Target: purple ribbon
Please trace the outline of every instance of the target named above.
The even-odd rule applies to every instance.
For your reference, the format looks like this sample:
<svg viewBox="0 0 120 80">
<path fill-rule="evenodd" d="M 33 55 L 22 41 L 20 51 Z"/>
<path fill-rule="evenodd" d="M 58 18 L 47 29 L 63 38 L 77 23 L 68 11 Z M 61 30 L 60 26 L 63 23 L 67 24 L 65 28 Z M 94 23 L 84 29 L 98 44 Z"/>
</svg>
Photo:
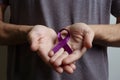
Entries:
<svg viewBox="0 0 120 80">
<path fill-rule="evenodd" d="M 58 39 L 59 43 L 52 49 L 54 52 L 55 53 L 61 48 L 63 47 L 65 51 L 67 51 L 70 55 L 72 52 L 72 51 L 68 44 L 67 43 L 70 38 L 70 34 L 68 30 L 66 29 L 61 29 L 58 33 Z M 67 34 L 64 39 L 62 38 L 61 33 L 63 30 L 67 31 Z"/>
</svg>

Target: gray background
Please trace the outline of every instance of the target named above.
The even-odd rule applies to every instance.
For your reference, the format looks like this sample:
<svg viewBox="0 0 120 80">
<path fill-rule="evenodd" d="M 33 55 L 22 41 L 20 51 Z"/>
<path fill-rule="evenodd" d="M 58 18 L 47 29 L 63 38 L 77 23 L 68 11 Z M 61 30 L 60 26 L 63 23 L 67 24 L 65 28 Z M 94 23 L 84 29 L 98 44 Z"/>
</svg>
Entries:
<svg viewBox="0 0 120 80">
<path fill-rule="evenodd" d="M 120 61 L 119 63 L 120 59 L 120 48 L 116 48 L 110 47 L 108 48 L 108 52 L 109 66 L 109 80 L 120 80 L 120 68 L 119 70 L 120 66 Z M 6 59 L 7 55 L 7 47 L 5 46 L 0 46 L 0 80 L 6 80 L 6 69 L 7 63 L 6 65 L 7 61 Z M 112 15 L 110 21 L 111 24 L 115 24 L 116 20 Z M 9 16 L 10 15 L 6 16 L 6 17 L 8 21 Z M 118 35 L 120 35 L 119 33 Z M 8 15 L 8 12 L 7 13 Z"/>
<path fill-rule="evenodd" d="M 109 65 L 109 80 L 120 80 L 120 68 L 119 70 L 120 66 L 120 61 L 119 63 L 120 59 L 120 48 L 110 47 L 109 46 L 108 51 Z M 111 24 L 115 24 L 116 20 L 112 15 L 110 21 Z M 118 35 L 120 35 L 119 33 Z"/>
</svg>

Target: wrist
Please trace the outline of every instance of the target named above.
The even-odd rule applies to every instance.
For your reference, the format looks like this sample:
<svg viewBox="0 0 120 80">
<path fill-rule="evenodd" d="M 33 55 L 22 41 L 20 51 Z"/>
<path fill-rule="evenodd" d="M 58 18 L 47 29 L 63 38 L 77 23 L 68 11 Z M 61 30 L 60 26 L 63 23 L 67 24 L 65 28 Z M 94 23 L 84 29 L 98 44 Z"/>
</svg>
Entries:
<svg viewBox="0 0 120 80">
<path fill-rule="evenodd" d="M 0 21 L 1 25 L 0 29 L 1 27 L 0 31 L 1 29 L 0 34 L 0 39 L 1 37 L 0 43 L 4 45 L 4 44 L 11 45 L 21 44 L 27 42 L 27 35 L 32 28 L 32 26 L 18 25 L 11 24 L 2 22 L 3 21 Z"/>
<path fill-rule="evenodd" d="M 32 29 L 34 26 L 21 25 L 19 27 L 19 32 L 27 35 Z"/>
<path fill-rule="evenodd" d="M 113 28 L 117 25 L 113 24 L 110 24 L 112 25 L 89 25 L 92 30 L 94 31 L 95 35 L 94 40 L 94 44 L 97 44 L 107 46 L 114 41 L 116 37 L 114 37 L 114 33 L 117 32 L 119 32 L 114 29 Z"/>
<path fill-rule="evenodd" d="M 22 40 L 23 38 L 24 43 L 27 42 L 28 42 L 28 36 L 29 32 L 33 29 L 34 26 L 21 25 L 19 27 L 19 31 L 21 38 Z"/>
</svg>

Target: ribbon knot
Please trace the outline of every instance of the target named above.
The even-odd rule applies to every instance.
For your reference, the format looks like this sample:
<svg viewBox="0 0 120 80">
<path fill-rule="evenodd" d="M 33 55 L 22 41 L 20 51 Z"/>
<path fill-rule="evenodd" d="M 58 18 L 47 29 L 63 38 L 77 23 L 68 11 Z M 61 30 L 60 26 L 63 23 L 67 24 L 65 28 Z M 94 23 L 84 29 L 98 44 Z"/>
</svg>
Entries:
<svg viewBox="0 0 120 80">
<path fill-rule="evenodd" d="M 64 48 L 64 50 L 68 52 L 70 55 L 72 52 L 72 51 L 68 44 L 66 43 L 68 42 L 70 38 L 70 34 L 68 30 L 66 29 L 61 29 L 58 33 L 57 37 L 58 35 L 58 39 L 59 43 L 52 49 L 55 54 L 60 48 Z M 62 36 L 61 32 L 65 30 L 66 32 L 67 30 L 67 34 L 63 40 Z"/>
</svg>

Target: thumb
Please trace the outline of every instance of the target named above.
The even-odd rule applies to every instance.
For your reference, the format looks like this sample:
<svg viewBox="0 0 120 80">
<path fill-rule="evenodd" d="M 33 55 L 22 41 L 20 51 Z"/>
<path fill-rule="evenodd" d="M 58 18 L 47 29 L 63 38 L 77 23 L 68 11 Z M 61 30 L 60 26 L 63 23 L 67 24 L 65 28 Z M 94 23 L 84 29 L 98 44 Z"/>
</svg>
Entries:
<svg viewBox="0 0 120 80">
<path fill-rule="evenodd" d="M 37 51 L 39 47 L 39 37 L 34 34 L 30 33 L 29 36 L 29 43 L 30 41 L 32 51 Z"/>
<path fill-rule="evenodd" d="M 92 46 L 93 39 L 94 37 L 94 33 L 90 32 L 87 32 L 84 37 L 84 46 L 87 48 L 91 48 Z"/>
</svg>

